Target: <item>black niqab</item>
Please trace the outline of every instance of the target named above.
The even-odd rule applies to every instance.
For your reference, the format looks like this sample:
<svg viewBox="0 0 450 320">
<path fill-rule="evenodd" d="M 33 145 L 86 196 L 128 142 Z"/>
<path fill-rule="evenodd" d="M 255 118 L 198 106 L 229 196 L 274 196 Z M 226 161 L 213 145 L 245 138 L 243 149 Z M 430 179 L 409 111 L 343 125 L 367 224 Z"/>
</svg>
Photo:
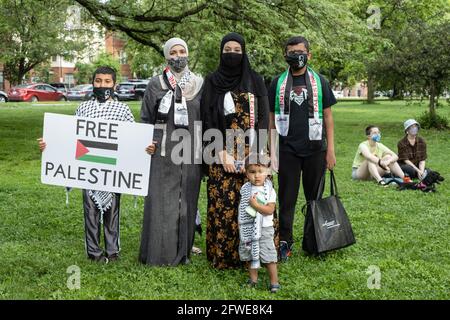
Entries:
<svg viewBox="0 0 450 320">
<path fill-rule="evenodd" d="M 253 94 L 257 97 L 267 96 L 267 90 L 262 77 L 251 68 L 246 51 L 244 38 L 239 34 L 232 32 L 223 37 L 220 49 L 220 63 L 218 69 L 206 78 L 201 102 L 202 116 L 204 130 L 211 128 L 217 128 L 224 132 L 225 130 L 225 123 L 223 106 L 223 102 L 225 94 L 230 91 L 249 92 Z M 240 64 L 234 67 L 227 66 L 224 61 L 222 52 L 225 45 L 228 41 L 235 41 L 239 43 L 242 49 L 242 59 Z"/>
</svg>

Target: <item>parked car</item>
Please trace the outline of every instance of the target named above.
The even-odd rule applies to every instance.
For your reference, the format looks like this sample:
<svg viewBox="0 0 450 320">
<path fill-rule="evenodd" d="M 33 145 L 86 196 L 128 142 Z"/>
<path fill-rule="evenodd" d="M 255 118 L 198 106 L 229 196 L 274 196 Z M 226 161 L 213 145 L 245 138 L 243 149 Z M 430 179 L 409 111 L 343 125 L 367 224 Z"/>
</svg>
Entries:
<svg viewBox="0 0 450 320">
<path fill-rule="evenodd" d="M 143 83 L 148 84 L 148 81 L 149 83 L 150 79 L 129 79 L 125 82 L 139 83 Z"/>
<path fill-rule="evenodd" d="M 0 91 L 0 103 L 8 102 L 8 96 L 4 91 Z"/>
<path fill-rule="evenodd" d="M 116 90 L 119 100 L 139 100 L 139 101 L 143 100 L 144 95 L 146 87 L 147 87 L 147 83 L 143 82 L 122 82 L 117 85 Z"/>
<path fill-rule="evenodd" d="M 334 93 L 335 98 L 343 98 L 344 96 L 343 91 L 341 91 L 333 90 L 333 95 Z"/>
<path fill-rule="evenodd" d="M 374 97 L 382 97 L 383 95 L 384 94 L 380 91 L 375 91 L 374 93 Z"/>
<path fill-rule="evenodd" d="M 374 93 L 374 97 L 392 97 L 393 91 L 394 90 L 390 90 L 388 91 L 375 91 Z"/>
<path fill-rule="evenodd" d="M 58 91 L 66 94 L 68 90 L 66 85 L 63 83 L 51 83 L 49 84 L 58 90 Z"/>
<path fill-rule="evenodd" d="M 67 96 L 68 100 L 72 101 L 79 100 L 85 100 L 86 95 L 92 93 L 93 88 L 93 84 L 82 84 L 74 87 L 67 92 Z"/>
<path fill-rule="evenodd" d="M 26 84 L 17 86 L 13 88 L 9 91 L 8 96 L 9 101 L 29 101 L 33 102 L 42 101 L 67 101 L 66 95 L 62 93 L 57 91 L 57 89 L 47 84 L 39 83 L 37 84 Z"/>
</svg>

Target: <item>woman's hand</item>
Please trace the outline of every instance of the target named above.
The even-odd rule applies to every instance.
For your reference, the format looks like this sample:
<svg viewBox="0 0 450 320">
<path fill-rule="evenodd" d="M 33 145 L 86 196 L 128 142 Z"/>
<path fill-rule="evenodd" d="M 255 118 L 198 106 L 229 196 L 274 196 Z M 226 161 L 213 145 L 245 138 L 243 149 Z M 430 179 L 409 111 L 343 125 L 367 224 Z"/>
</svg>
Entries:
<svg viewBox="0 0 450 320">
<path fill-rule="evenodd" d="M 380 159 L 378 162 L 378 164 L 383 170 L 388 171 L 389 171 L 389 166 L 388 168 L 389 163 L 389 159 Z"/>
<path fill-rule="evenodd" d="M 332 171 L 336 164 L 336 157 L 334 151 L 330 150 L 326 152 L 326 164 L 328 169 Z"/>
<path fill-rule="evenodd" d="M 230 155 L 224 150 L 223 150 L 218 153 L 220 161 L 224 168 L 225 172 L 230 173 L 237 173 L 234 162 L 235 161 L 234 157 Z"/>
<path fill-rule="evenodd" d="M 145 149 L 146 151 L 149 155 L 153 155 L 155 153 L 157 146 L 156 147 L 157 141 L 152 141 L 154 142 Z"/>
<path fill-rule="evenodd" d="M 417 175 L 420 180 L 422 180 L 424 175 L 424 169 L 423 171 L 419 169 L 417 169 Z"/>
<path fill-rule="evenodd" d="M 37 139 L 40 151 L 43 152 L 45 150 L 46 146 L 46 144 L 42 137 Z"/>
</svg>

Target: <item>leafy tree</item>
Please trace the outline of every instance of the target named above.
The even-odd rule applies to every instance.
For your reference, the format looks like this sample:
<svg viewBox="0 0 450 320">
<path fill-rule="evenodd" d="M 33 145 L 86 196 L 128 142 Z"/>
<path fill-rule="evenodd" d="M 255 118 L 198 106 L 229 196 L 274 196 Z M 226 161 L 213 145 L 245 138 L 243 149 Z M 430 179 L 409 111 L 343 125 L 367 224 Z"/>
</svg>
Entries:
<svg viewBox="0 0 450 320">
<path fill-rule="evenodd" d="M 311 47 L 316 58 L 311 62 L 316 69 L 327 69 L 330 60 L 345 60 L 346 54 L 358 37 L 357 31 L 361 26 L 361 22 L 350 13 L 347 6 L 336 0 L 325 0 L 320 2 L 309 0 L 290 0 L 286 1 L 266 0 L 226 1 L 222 0 L 204 1 L 183 1 L 143 0 L 139 2 L 128 0 L 112 0 L 103 3 L 95 0 L 76 0 L 83 6 L 106 28 L 124 32 L 128 37 L 141 44 L 150 47 L 162 56 L 162 46 L 169 37 L 178 36 L 184 38 L 190 46 L 190 67 L 197 72 L 205 74 L 215 69 L 218 65 L 220 40 L 227 32 L 234 31 L 241 33 L 247 41 L 247 49 L 253 67 L 268 79 L 287 67 L 282 57 L 284 40 L 293 35 L 303 35 L 311 41 Z M 139 51 L 155 68 L 158 62 L 140 46 Z M 135 51 L 133 56 L 138 56 Z"/>
<path fill-rule="evenodd" d="M 39 80 L 37 81 L 47 83 L 51 82 L 51 67 L 49 62 L 45 62 L 40 64 L 36 67 L 33 70 L 34 76 Z"/>
<path fill-rule="evenodd" d="M 400 96 L 402 90 L 405 90 L 405 79 L 403 74 L 396 73 L 391 63 L 391 56 L 401 49 L 401 42 L 404 33 L 412 33 L 417 32 L 421 22 L 432 20 L 442 20 L 445 16 L 444 12 L 448 12 L 448 4 L 446 0 L 418 0 L 414 1 L 396 0 L 379 0 L 375 2 L 370 0 L 361 0 L 357 1 L 353 1 L 352 12 L 362 20 L 366 20 L 367 26 L 365 31 L 364 42 L 357 46 L 359 53 L 357 56 L 363 59 L 356 63 L 364 66 L 364 72 L 368 87 L 368 103 L 374 103 L 374 92 L 377 87 L 391 88 L 394 89 L 394 95 Z M 407 67 L 409 61 L 400 61 L 396 58 L 396 63 Z M 375 25 L 371 25 L 371 18 L 376 18 Z"/>
<path fill-rule="evenodd" d="M 75 70 L 74 77 L 78 85 L 79 84 L 87 84 L 92 82 L 92 75 L 94 71 L 94 67 L 92 63 L 88 63 L 78 62 L 75 65 Z"/>
<path fill-rule="evenodd" d="M 439 95 L 449 88 L 450 82 L 450 71 L 448 67 L 450 64 L 450 48 L 448 44 L 450 43 L 450 20 L 444 21 L 432 21 L 428 22 L 420 21 L 415 21 L 415 28 L 410 28 L 403 33 L 398 45 L 398 49 L 385 53 L 389 58 L 389 63 L 397 76 L 402 78 L 402 84 L 404 88 L 421 94 L 429 97 L 429 117 L 432 124 L 438 125 L 436 111 L 436 107 Z"/>
<path fill-rule="evenodd" d="M 433 73 L 443 79 L 445 77 L 440 70 L 436 70 L 433 66 L 436 62 L 441 65 L 441 70 L 447 68 L 442 68 L 442 63 L 448 60 L 448 41 L 449 35 L 448 30 L 449 18 L 441 13 L 445 11 L 446 5 L 446 1 L 428 1 L 424 7 L 414 8 L 414 12 L 410 13 L 401 26 L 391 31 L 388 35 L 391 40 L 393 45 L 382 53 L 376 60 L 378 66 L 376 74 L 382 86 L 393 88 L 395 98 L 399 98 L 403 97 L 403 92 L 408 91 L 414 91 L 418 93 L 423 93 L 429 90 L 429 86 L 423 83 L 423 71 L 431 67 Z M 427 53 L 426 57 L 432 57 L 431 62 L 423 57 L 422 51 Z M 417 68 L 418 60 L 424 63 L 419 70 Z M 438 88 L 438 92 L 442 92 L 442 88 Z"/>
<path fill-rule="evenodd" d="M 77 83 L 92 83 L 92 76 L 96 68 L 103 66 L 108 66 L 112 68 L 116 71 L 117 75 L 117 82 L 120 82 L 120 64 L 118 60 L 110 54 L 103 52 L 98 55 L 92 63 L 87 63 L 77 62 L 76 65 L 75 80 L 76 78 Z"/>
<path fill-rule="evenodd" d="M 148 65 L 154 73 L 161 65 L 157 55 L 162 56 L 162 46 L 169 37 L 178 36 L 186 39 L 190 49 L 190 68 L 203 75 L 217 68 L 220 53 L 219 46 L 222 36 L 232 30 L 241 33 L 247 41 L 247 49 L 253 68 L 269 79 L 286 68 L 282 51 L 284 40 L 293 35 L 302 35 L 310 40 L 312 55 L 311 65 L 322 73 L 333 83 L 351 85 L 360 80 L 366 81 L 369 89 L 368 102 L 374 102 L 374 93 L 377 88 L 393 88 L 396 95 L 407 88 L 413 77 L 400 72 L 391 65 L 391 57 L 401 50 L 403 34 L 412 34 L 420 26 L 411 21 L 443 21 L 448 4 L 446 0 L 379 0 L 375 2 L 371 0 L 285 0 L 233 0 L 191 1 L 143 0 L 138 2 L 129 0 L 112 0 L 105 2 L 93 0 L 76 0 L 98 21 L 107 28 L 125 33 L 130 39 L 129 54 L 138 73 L 149 75 Z M 407 68 L 411 60 L 399 53 L 394 63 Z"/>
<path fill-rule="evenodd" d="M 163 57 L 159 53 L 154 50 L 149 50 L 150 48 L 135 41 L 130 39 L 127 43 L 125 48 L 131 68 L 138 78 L 144 79 L 149 78 L 160 72 L 164 61 Z"/>
<path fill-rule="evenodd" d="M 78 30 L 70 30 L 66 28 L 67 8 L 73 3 L 68 0 L 53 0 L 43 1 L 21 0 L 0 0 L 0 11 L 2 16 L 0 20 L 0 62 L 4 64 L 5 76 L 12 84 L 17 84 L 21 82 L 25 74 L 43 62 L 47 61 L 53 56 L 59 55 L 65 58 L 73 58 L 77 52 L 82 50 L 83 44 L 76 40 L 75 34 Z"/>
<path fill-rule="evenodd" d="M 95 69 L 96 68 L 103 66 L 107 66 L 113 68 L 118 74 L 120 71 L 120 64 L 119 60 L 109 53 L 104 52 L 99 54 L 97 58 L 93 61 L 93 65 Z"/>
</svg>

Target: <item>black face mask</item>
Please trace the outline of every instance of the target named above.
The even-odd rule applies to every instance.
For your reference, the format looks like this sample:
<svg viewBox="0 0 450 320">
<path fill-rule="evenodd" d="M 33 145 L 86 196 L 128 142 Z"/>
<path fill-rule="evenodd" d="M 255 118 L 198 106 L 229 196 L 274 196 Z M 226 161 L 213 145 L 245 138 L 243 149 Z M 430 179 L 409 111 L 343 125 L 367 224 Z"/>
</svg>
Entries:
<svg viewBox="0 0 450 320">
<path fill-rule="evenodd" d="M 242 61 L 243 54 L 235 53 L 222 53 L 222 60 L 225 66 L 233 68 L 234 67 L 239 66 Z"/>
<path fill-rule="evenodd" d="M 93 93 L 94 97 L 98 100 L 98 102 L 102 103 L 106 102 L 112 95 L 113 93 L 113 88 L 103 87 L 93 87 Z"/>
<path fill-rule="evenodd" d="M 172 58 L 168 60 L 168 64 L 172 67 L 174 71 L 178 73 L 185 69 L 188 63 L 188 57 L 180 57 L 176 58 Z"/>
<path fill-rule="evenodd" d="M 295 53 L 293 54 L 287 55 L 285 58 L 286 61 L 289 65 L 294 71 L 297 71 L 301 69 L 306 66 L 308 59 L 308 57 L 306 53 L 300 54 Z"/>
</svg>

